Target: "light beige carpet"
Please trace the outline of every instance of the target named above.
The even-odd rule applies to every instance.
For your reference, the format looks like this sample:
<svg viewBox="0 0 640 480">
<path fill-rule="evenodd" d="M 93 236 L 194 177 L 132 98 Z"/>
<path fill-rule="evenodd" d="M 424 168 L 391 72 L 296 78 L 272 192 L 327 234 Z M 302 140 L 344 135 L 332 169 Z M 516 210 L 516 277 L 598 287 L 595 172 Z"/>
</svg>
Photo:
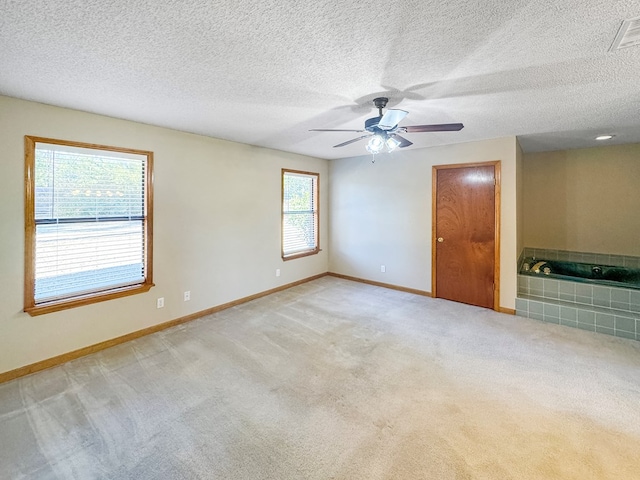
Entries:
<svg viewBox="0 0 640 480">
<path fill-rule="evenodd" d="M 0 385 L 0 477 L 14 479 L 436 479 L 640 479 L 640 343 L 548 324 L 459 304 L 326 277 L 55 368 Z"/>
</svg>

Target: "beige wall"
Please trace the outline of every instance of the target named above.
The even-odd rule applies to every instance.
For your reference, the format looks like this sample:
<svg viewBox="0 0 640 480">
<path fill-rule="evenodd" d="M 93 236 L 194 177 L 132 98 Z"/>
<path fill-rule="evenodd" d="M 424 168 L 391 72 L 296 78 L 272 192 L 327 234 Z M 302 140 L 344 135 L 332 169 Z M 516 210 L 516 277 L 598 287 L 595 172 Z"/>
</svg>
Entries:
<svg viewBox="0 0 640 480">
<path fill-rule="evenodd" d="M 524 246 L 550 249 L 639 256 L 640 249 L 640 144 L 625 145 L 539 153 L 525 155 L 523 164 L 524 234 Z"/>
<path fill-rule="evenodd" d="M 518 257 L 524 248 L 524 209 L 523 186 L 524 181 L 523 178 L 523 166 L 524 154 L 519 142 L 516 142 L 516 193 L 517 211 L 516 215 L 517 219 L 517 245 L 516 250 Z"/>
<path fill-rule="evenodd" d="M 328 161 L 254 147 L 0 96 L 0 263 L 0 373 L 167 321 L 327 271 L 328 267 L 327 238 Z M 148 150 L 155 152 L 154 273 L 155 287 L 147 293 L 36 317 L 23 314 L 24 196 L 23 178 L 24 160 L 23 136 L 32 135 Z M 318 255 L 282 262 L 280 255 L 280 179 L 281 167 L 319 172 L 321 176 L 321 247 L 326 249 Z M 155 309 L 157 297 L 165 297 L 165 309 Z M 182 302 L 182 293 L 191 290 L 191 302 Z M 282 270 L 281 278 L 274 275 L 277 268 Z"/>
<path fill-rule="evenodd" d="M 431 292 L 432 166 L 436 165 L 501 160 L 502 187 L 501 198 L 501 253 L 500 306 L 514 309 L 516 292 L 517 229 L 516 174 L 517 141 L 514 137 L 485 141 L 395 152 L 391 155 L 378 155 L 374 164 L 370 155 L 331 161 L 330 170 L 331 195 L 330 202 L 330 271 L 375 281 Z M 380 265 L 386 265 L 386 274 L 380 271 Z"/>
<path fill-rule="evenodd" d="M 0 231 L 0 373 L 327 271 L 423 290 L 431 291 L 431 169 L 433 165 L 502 160 L 501 271 L 501 307 L 513 308 L 516 289 L 516 261 L 521 237 L 518 211 L 523 203 L 516 192 L 520 179 L 521 152 L 514 137 L 462 144 L 394 152 L 393 156 L 378 155 L 374 165 L 369 156 L 330 161 L 279 152 L 0 96 Z M 33 135 L 149 150 L 155 153 L 154 286 L 148 293 L 36 317 L 22 313 L 24 240 L 23 235 L 23 135 Z M 316 171 L 321 174 L 321 246 L 324 250 L 319 255 L 282 263 L 280 256 L 280 168 Z M 155 300 L 165 296 L 165 309 L 155 309 Z M 182 291 L 191 290 L 192 301 L 182 302 Z M 281 269 L 282 277 L 275 277 L 275 268 Z M 386 274 L 379 271 L 382 264 L 387 268 Z"/>
</svg>

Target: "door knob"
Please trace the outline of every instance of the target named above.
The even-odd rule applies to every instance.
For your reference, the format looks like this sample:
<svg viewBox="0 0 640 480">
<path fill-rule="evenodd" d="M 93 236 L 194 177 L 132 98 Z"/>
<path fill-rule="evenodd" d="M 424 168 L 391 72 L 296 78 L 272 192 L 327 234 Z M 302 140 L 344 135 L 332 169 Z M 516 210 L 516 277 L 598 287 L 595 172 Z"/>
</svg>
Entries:
<svg viewBox="0 0 640 480">
<path fill-rule="evenodd" d="M 437 240 L 440 244 L 441 243 L 445 240 L 441 237 L 438 237 Z"/>
</svg>

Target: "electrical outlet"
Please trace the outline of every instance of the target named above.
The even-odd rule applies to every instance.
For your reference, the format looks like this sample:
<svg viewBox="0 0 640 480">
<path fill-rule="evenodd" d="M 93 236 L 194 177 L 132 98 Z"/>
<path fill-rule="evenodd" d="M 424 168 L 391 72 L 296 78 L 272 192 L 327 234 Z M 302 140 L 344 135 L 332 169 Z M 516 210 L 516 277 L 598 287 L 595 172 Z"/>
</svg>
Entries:
<svg viewBox="0 0 640 480">
<path fill-rule="evenodd" d="M 164 307 L 164 297 L 161 297 L 157 299 L 157 308 L 159 309 Z"/>
<path fill-rule="evenodd" d="M 386 267 L 385 265 L 381 265 L 380 267 L 380 271 L 383 273 L 387 272 L 386 271 Z"/>
<path fill-rule="evenodd" d="M 276 269 L 276 277 L 280 277 L 281 271 L 280 269 Z"/>
<path fill-rule="evenodd" d="M 184 301 L 187 302 L 185 301 L 190 301 L 190 291 L 185 291 L 184 294 Z"/>
</svg>

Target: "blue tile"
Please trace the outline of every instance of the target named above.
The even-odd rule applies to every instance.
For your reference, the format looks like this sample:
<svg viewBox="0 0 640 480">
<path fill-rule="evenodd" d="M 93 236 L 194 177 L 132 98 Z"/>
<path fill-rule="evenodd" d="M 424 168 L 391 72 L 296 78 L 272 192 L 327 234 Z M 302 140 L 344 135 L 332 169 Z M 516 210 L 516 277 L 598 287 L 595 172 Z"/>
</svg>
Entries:
<svg viewBox="0 0 640 480">
<path fill-rule="evenodd" d="M 562 294 L 566 294 L 575 296 L 576 292 L 576 284 L 573 282 L 560 281 L 558 282 L 559 286 L 559 293 Z"/>
<path fill-rule="evenodd" d="M 545 302 L 543 312 L 545 317 L 553 317 L 557 319 L 561 318 L 560 317 L 560 306 L 546 303 Z"/>
<path fill-rule="evenodd" d="M 593 301 L 594 305 L 609 307 L 611 306 L 611 288 L 607 287 L 593 286 Z"/>
<path fill-rule="evenodd" d="M 630 310 L 630 305 L 627 303 L 620 303 L 612 301 L 611 304 L 611 308 L 619 310 L 623 310 L 628 311 Z"/>
<path fill-rule="evenodd" d="M 529 289 L 532 290 L 536 290 L 543 291 L 544 288 L 543 279 L 539 278 L 530 278 L 529 281 Z"/>
<path fill-rule="evenodd" d="M 596 330 L 595 331 L 599 333 L 602 333 L 610 335 L 614 335 L 615 333 L 614 329 L 605 327 L 596 326 Z"/>
<path fill-rule="evenodd" d="M 544 303 L 531 300 L 529 302 L 529 313 L 532 314 L 537 314 L 542 315 L 544 312 L 544 306 L 543 308 Z"/>
<path fill-rule="evenodd" d="M 548 250 L 546 249 L 540 248 L 536 248 L 534 254 L 538 259 L 546 259 L 547 254 Z"/>
<path fill-rule="evenodd" d="M 593 288 L 591 285 L 582 283 L 577 283 L 576 286 L 576 295 L 578 296 L 582 296 L 592 298 L 593 296 Z"/>
<path fill-rule="evenodd" d="M 635 334 L 629 332 L 618 330 L 615 331 L 615 336 L 628 339 L 635 340 L 636 338 Z"/>
<path fill-rule="evenodd" d="M 624 264 L 624 260 L 623 256 L 615 255 L 610 255 L 610 265 L 617 266 L 623 266 Z"/>
<path fill-rule="evenodd" d="M 543 321 L 547 322 L 545 323 L 560 324 L 560 319 L 556 317 L 548 316 L 545 315 Z"/>
<path fill-rule="evenodd" d="M 576 308 L 562 306 L 560 310 L 560 318 L 566 320 L 573 321 L 577 321 L 577 312 Z"/>
<path fill-rule="evenodd" d="M 570 327 L 577 328 L 577 321 L 574 320 L 574 321 L 561 318 L 560 320 L 560 324 L 566 326 Z"/>
<path fill-rule="evenodd" d="M 519 298 L 516 298 L 515 302 L 515 306 L 517 311 L 519 310 L 521 311 L 528 312 L 528 300 Z"/>
<path fill-rule="evenodd" d="M 516 315 L 521 317 L 528 318 L 528 313 L 527 311 L 519 310 L 516 309 Z"/>
<path fill-rule="evenodd" d="M 611 302 L 615 302 L 630 304 L 630 291 L 626 289 L 612 288 L 611 291 Z"/>
<path fill-rule="evenodd" d="M 541 314 L 535 313 L 531 313 L 530 311 L 529 316 L 529 318 L 542 321 L 543 319 L 543 315 Z"/>
<path fill-rule="evenodd" d="M 624 266 L 630 268 L 640 268 L 640 257 L 639 257 L 628 256 L 624 257 Z"/>
<path fill-rule="evenodd" d="M 635 319 L 631 318 L 616 316 L 615 319 L 615 330 L 623 330 L 627 332 L 631 332 L 635 334 Z"/>
<path fill-rule="evenodd" d="M 611 294 L 612 288 L 610 287 L 605 287 L 597 285 L 593 286 L 593 294 L 594 298 L 603 298 L 609 300 L 611 300 Z"/>
<path fill-rule="evenodd" d="M 591 324 L 589 324 L 578 322 L 577 327 L 579 329 L 590 331 L 595 331 L 595 326 Z"/>
<path fill-rule="evenodd" d="M 593 299 L 592 297 L 582 296 L 576 295 L 576 300 L 574 300 L 578 303 L 588 305 L 592 305 L 593 303 Z"/>
<path fill-rule="evenodd" d="M 615 324 L 614 318 L 615 318 L 613 315 L 601 313 L 597 312 L 599 313 L 596 313 L 596 326 L 602 327 L 609 328 L 613 329 Z"/>
<path fill-rule="evenodd" d="M 584 253 L 582 257 L 582 262 L 585 263 L 597 263 L 596 260 L 596 254 Z"/>
<path fill-rule="evenodd" d="M 640 290 L 635 290 L 630 292 L 630 303 L 636 305 L 640 305 Z"/>
<path fill-rule="evenodd" d="M 518 275 L 518 293 L 527 294 L 529 293 L 529 278 L 523 275 Z"/>
<path fill-rule="evenodd" d="M 595 325 L 595 312 L 591 311 L 583 310 L 578 309 L 578 322 L 581 323 L 589 325 Z"/>
<path fill-rule="evenodd" d="M 557 299 L 559 295 L 559 288 L 558 281 L 556 280 L 545 279 L 543 282 L 544 287 L 543 288 L 544 296 L 547 298 L 552 298 Z"/>
</svg>

